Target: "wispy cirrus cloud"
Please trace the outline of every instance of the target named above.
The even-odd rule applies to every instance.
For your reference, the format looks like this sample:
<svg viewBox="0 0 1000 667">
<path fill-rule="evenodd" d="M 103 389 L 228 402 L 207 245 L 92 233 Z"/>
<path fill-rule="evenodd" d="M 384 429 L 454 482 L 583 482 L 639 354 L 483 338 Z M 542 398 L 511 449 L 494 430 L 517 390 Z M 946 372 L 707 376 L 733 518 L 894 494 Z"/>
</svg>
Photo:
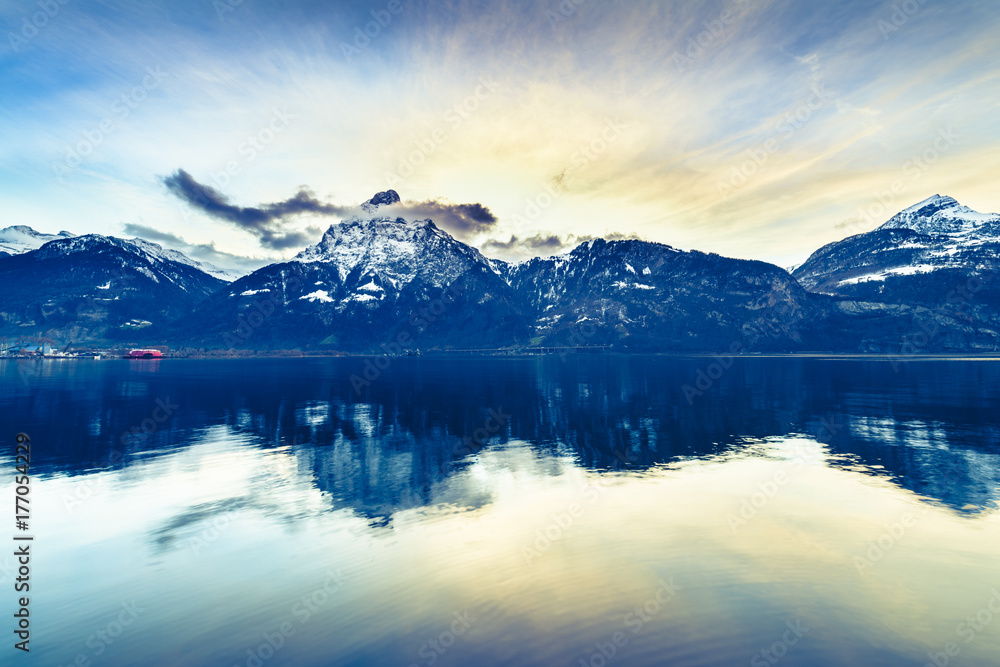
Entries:
<svg viewBox="0 0 1000 667">
<path fill-rule="evenodd" d="M 1000 127 L 986 110 L 996 109 L 1000 16 L 977 0 L 922 4 L 889 32 L 898 0 L 835 0 L 823 3 L 752 0 L 585 2 L 563 16 L 557 0 L 412 0 L 350 61 L 342 53 L 385 0 L 238 3 L 222 14 L 204 0 L 151 3 L 69 3 L 27 44 L 0 52 L 4 80 L 0 96 L 0 191 L 8 217 L 54 232 L 74 219 L 77 232 L 110 232 L 115 219 L 140 217 L 183 238 L 250 255 L 259 248 L 277 260 L 309 241 L 316 218 L 333 219 L 372 194 L 415 149 L 421 162 L 398 188 L 414 217 L 428 217 L 458 237 L 477 244 L 493 238 L 497 252 L 515 236 L 524 251 L 551 252 L 555 246 L 528 239 L 594 235 L 622 222 L 649 239 L 726 254 L 792 264 L 840 234 L 839 224 L 892 185 L 906 162 L 926 149 L 940 128 L 952 127 L 961 139 L 901 195 L 899 208 L 941 191 L 981 210 L 1000 210 L 992 175 L 1000 165 Z M 180 165 L 206 183 L 232 163 L 241 168 L 194 217 L 180 216 L 157 176 Z M 776 134 L 782 141 L 748 181 L 723 200 L 717 187 Z M 796 111 L 816 84 L 827 87 L 834 99 L 785 137 L 781 120 Z M 89 141 L 108 117 L 115 122 L 64 184 L 52 178 L 52 166 Z M 134 107 L 111 106 L 142 82 L 146 67 L 162 66 L 163 83 Z M 295 118 L 279 136 L 248 155 L 247 137 L 257 137 L 277 107 Z M 525 207 L 560 173 L 557 201 L 522 226 Z M 602 150 L 600 132 L 614 118 L 628 127 Z M 20 26 L 25 5 L 0 6 L 0 21 Z M 486 100 L 473 98 L 481 76 L 500 84 Z M 479 209 L 418 207 L 449 202 L 484 202 Z M 316 187 L 300 198 L 296 186 L 302 182 Z"/>
</svg>

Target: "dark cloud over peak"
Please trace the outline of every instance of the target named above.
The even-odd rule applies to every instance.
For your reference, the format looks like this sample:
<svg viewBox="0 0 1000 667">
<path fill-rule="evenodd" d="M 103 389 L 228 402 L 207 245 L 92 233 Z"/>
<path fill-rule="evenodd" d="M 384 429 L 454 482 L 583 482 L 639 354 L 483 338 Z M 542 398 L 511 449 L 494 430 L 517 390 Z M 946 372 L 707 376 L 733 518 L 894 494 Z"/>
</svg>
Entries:
<svg viewBox="0 0 1000 667">
<path fill-rule="evenodd" d="M 460 238 L 468 238 L 491 230 L 498 222 L 497 217 L 485 206 L 479 203 L 456 204 L 440 199 L 400 202 L 399 195 L 393 190 L 379 193 L 359 207 L 338 205 L 319 201 L 308 188 L 302 186 L 296 195 L 284 201 L 263 204 L 253 207 L 244 207 L 233 204 L 225 195 L 212 187 L 198 182 L 185 170 L 179 169 L 162 180 L 170 192 L 192 207 L 213 218 L 228 222 L 256 236 L 263 247 L 278 250 L 305 246 L 314 241 L 320 230 L 311 227 L 306 232 L 284 229 L 284 222 L 299 214 L 343 217 L 359 214 L 392 214 L 414 219 L 430 218 L 440 227 Z"/>
<path fill-rule="evenodd" d="M 264 204 L 254 207 L 243 207 L 232 204 L 228 197 L 212 187 L 199 183 L 185 170 L 179 169 L 162 180 L 169 191 L 191 206 L 214 218 L 229 222 L 257 237 L 262 246 L 277 250 L 303 246 L 315 240 L 320 230 L 313 228 L 306 231 L 289 231 L 281 228 L 286 219 L 300 214 L 343 215 L 349 208 L 321 202 L 304 187 L 293 197 L 284 201 Z"/>
<path fill-rule="evenodd" d="M 498 223 L 497 217 L 485 206 L 479 203 L 454 204 L 443 200 L 428 200 L 423 202 L 407 201 L 401 207 L 409 217 L 422 218 L 430 218 L 440 227 L 454 234 L 459 237 L 466 238 L 489 231 Z"/>
</svg>

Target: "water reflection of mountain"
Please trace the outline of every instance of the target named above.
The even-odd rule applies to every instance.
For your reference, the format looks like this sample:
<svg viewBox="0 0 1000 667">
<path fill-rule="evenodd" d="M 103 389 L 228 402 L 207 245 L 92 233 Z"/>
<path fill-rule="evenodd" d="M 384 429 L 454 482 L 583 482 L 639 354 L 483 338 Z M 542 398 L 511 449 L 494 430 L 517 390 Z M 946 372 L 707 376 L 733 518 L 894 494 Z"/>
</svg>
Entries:
<svg viewBox="0 0 1000 667">
<path fill-rule="evenodd" d="M 573 358 L 485 359 L 396 359 L 369 385 L 355 392 L 349 377 L 363 372 L 364 360 L 177 361 L 145 368 L 106 362 L 65 366 L 27 384 L 8 365 L 0 409 L 5 422 L 30 433 L 36 444 L 36 469 L 76 471 L 119 465 L 138 452 L 173 451 L 197 440 L 207 427 L 220 425 L 252 435 L 260 447 L 290 446 L 298 460 L 337 507 L 350 507 L 370 517 L 386 517 L 398 509 L 440 502 L 444 481 L 469 464 L 468 451 L 520 439 L 540 450 L 573 454 L 582 465 L 599 469 L 640 468 L 685 457 L 713 456 L 741 450 L 747 440 L 805 432 L 825 444 L 837 457 L 960 511 L 973 511 L 996 505 L 1000 474 L 1000 363 L 914 360 L 895 369 L 886 361 L 742 358 L 720 374 L 712 358 L 597 356 Z M 468 488 L 466 502 L 487 502 Z"/>
</svg>

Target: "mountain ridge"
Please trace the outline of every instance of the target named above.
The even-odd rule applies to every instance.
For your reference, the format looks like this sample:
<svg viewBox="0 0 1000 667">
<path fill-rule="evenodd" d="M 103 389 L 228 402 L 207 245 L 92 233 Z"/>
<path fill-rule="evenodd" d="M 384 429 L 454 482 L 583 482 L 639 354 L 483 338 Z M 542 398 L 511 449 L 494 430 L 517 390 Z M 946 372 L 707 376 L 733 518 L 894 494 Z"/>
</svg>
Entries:
<svg viewBox="0 0 1000 667">
<path fill-rule="evenodd" d="M 14 256 L 0 257 L 0 276 L 20 276 L 16 308 L 0 310 L 0 324 L 8 334 L 30 327 L 68 336 L 94 335 L 139 342 L 151 332 L 166 344 L 208 349 L 303 349 L 377 353 L 387 345 L 398 350 L 515 347 L 609 346 L 628 351 L 710 351 L 724 349 L 782 352 L 821 350 L 892 352 L 930 317 L 940 332 L 927 350 L 995 349 L 1000 338 L 1000 300 L 993 283 L 979 289 L 959 313 L 933 307 L 948 300 L 948 287 L 1000 271 L 1000 215 L 975 213 L 952 198 L 936 195 L 904 210 L 873 231 L 825 245 L 791 273 L 768 262 L 730 258 L 638 239 L 591 239 L 562 254 L 511 263 L 492 258 L 437 227 L 431 219 L 411 220 L 398 215 L 399 194 L 391 190 L 377 193 L 291 259 L 271 264 L 229 282 L 205 272 L 205 265 L 155 243 L 95 235 L 61 237 Z M 105 326 L 83 331 L 71 314 L 73 299 L 103 304 L 116 269 L 141 282 L 153 299 L 126 289 L 115 297 L 129 302 L 104 308 Z M 45 289 L 24 289 L 26 279 Z M 47 278 L 36 269 L 43 264 L 51 270 Z M 136 318 L 145 307 L 151 316 Z"/>
</svg>

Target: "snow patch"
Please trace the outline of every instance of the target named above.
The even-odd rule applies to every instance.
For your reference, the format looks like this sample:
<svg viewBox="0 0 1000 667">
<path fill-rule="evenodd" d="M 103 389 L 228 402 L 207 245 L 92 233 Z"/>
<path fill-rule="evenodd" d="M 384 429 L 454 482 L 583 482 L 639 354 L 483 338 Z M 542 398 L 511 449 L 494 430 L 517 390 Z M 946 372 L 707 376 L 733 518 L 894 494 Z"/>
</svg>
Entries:
<svg viewBox="0 0 1000 667">
<path fill-rule="evenodd" d="M 333 300 L 325 290 L 319 290 L 298 298 L 301 300 L 327 302 L 333 302 Z"/>
<path fill-rule="evenodd" d="M 383 293 L 384 291 L 382 287 L 374 283 L 374 281 L 369 281 L 369 282 L 357 288 L 357 290 L 362 292 Z"/>
<path fill-rule="evenodd" d="M 910 275 L 927 274 L 944 267 L 928 264 L 922 264 L 922 265 L 906 266 L 892 268 L 877 273 L 867 274 L 846 279 L 839 282 L 838 285 L 846 285 L 877 281 L 883 281 L 891 276 Z"/>
</svg>

